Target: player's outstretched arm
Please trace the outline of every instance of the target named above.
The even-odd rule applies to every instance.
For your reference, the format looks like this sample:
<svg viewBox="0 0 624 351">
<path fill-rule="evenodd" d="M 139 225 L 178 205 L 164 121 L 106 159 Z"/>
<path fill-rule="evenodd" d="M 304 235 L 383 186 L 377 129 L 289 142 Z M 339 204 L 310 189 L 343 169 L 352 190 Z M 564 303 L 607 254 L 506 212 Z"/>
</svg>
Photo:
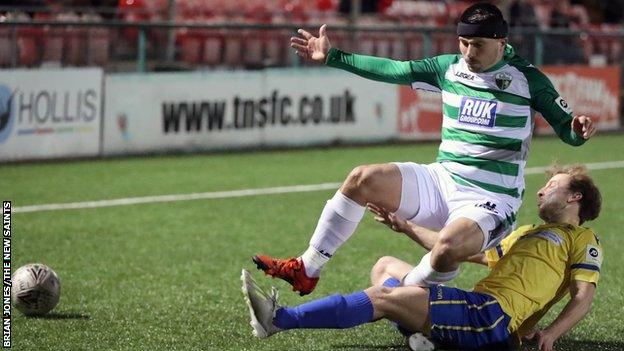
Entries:
<svg viewBox="0 0 624 351">
<path fill-rule="evenodd" d="M 537 342 L 540 351 L 552 351 L 554 343 L 558 338 L 571 329 L 589 312 L 595 291 L 595 285 L 592 283 L 576 280 L 570 282 L 570 290 L 571 298 L 559 315 L 548 327 L 543 330 L 536 332 L 534 336 Z"/>
<path fill-rule="evenodd" d="M 313 36 L 312 34 L 302 29 L 298 29 L 299 37 L 291 37 L 290 42 L 290 46 L 296 50 L 296 54 L 303 58 L 318 62 L 324 63 L 331 47 L 326 31 L 327 31 L 327 25 L 323 24 L 320 28 L 318 37 Z"/>
<path fill-rule="evenodd" d="M 384 208 L 368 202 L 367 207 L 375 216 L 374 219 L 379 222 L 387 226 L 396 232 L 403 233 L 411 239 L 427 250 L 431 250 L 437 240 L 438 233 L 423 227 L 418 226 L 406 220 L 399 218 L 393 213 Z"/>
<path fill-rule="evenodd" d="M 377 206 L 369 202 L 366 207 L 375 215 L 374 219 L 379 222 L 387 226 L 394 231 L 400 233 L 404 234 L 424 248 L 429 251 L 432 249 L 436 242 L 438 237 L 438 232 L 422 227 L 398 217 L 393 213 L 382 207 Z M 484 265 L 488 264 L 487 259 L 484 253 L 478 253 L 467 258 L 465 261 Z"/>
<path fill-rule="evenodd" d="M 291 37 L 290 41 L 290 45 L 300 57 L 313 61 L 326 64 L 331 67 L 342 69 L 356 74 L 368 79 L 389 83 L 398 84 L 409 85 L 413 82 L 422 80 L 428 82 L 434 80 L 435 73 L 428 71 L 432 70 L 431 65 L 424 63 L 414 66 L 408 61 L 398 61 L 385 58 L 348 53 L 331 47 L 327 31 L 327 25 L 324 24 L 320 27 L 318 37 L 303 29 L 298 30 L 299 36 Z M 423 70 L 424 77 L 419 80 L 414 74 Z"/>
</svg>

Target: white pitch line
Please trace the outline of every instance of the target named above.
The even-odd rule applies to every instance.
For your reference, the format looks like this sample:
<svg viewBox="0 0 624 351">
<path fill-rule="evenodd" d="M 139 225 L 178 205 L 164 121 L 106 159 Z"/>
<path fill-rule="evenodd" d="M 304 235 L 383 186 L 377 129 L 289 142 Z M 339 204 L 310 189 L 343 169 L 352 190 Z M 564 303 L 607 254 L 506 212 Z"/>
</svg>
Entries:
<svg viewBox="0 0 624 351">
<path fill-rule="evenodd" d="M 624 168 L 624 160 L 620 161 L 611 161 L 607 162 L 589 163 L 583 164 L 590 170 L 598 170 L 609 169 Z M 545 172 L 549 170 L 551 166 L 546 166 L 542 167 L 533 167 L 525 169 L 525 174 L 529 175 L 534 174 L 540 174 Z"/>
<path fill-rule="evenodd" d="M 45 211 L 73 209 L 93 208 L 129 205 L 151 203 L 185 201 L 204 199 L 218 199 L 262 195 L 317 191 L 322 190 L 337 189 L 342 183 L 324 183 L 320 184 L 301 185 L 238 190 L 184 194 L 179 194 L 139 197 L 79 202 L 25 206 L 12 208 L 14 213 L 19 213 Z"/>
<path fill-rule="evenodd" d="M 340 187 L 341 183 L 324 183 L 320 184 L 301 185 L 238 190 L 184 194 L 179 194 L 139 197 L 104 200 L 81 202 L 48 204 L 24 206 L 12 208 L 14 213 L 21 213 L 47 211 L 93 208 L 130 205 L 150 203 L 169 202 L 185 201 L 205 199 L 218 199 L 251 196 L 315 191 L 336 189 Z M 584 165 L 589 169 L 594 170 L 624 168 L 624 161 L 614 161 L 610 162 L 590 163 Z M 532 167 L 524 170 L 527 175 L 544 173 L 550 167 Z"/>
</svg>

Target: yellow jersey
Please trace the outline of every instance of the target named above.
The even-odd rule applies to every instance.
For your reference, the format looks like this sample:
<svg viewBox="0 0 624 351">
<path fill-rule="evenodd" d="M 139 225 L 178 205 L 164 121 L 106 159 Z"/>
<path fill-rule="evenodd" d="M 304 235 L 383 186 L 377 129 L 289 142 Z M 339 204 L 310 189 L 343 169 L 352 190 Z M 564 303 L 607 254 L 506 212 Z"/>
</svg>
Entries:
<svg viewBox="0 0 624 351">
<path fill-rule="evenodd" d="M 547 311 L 569 292 L 569 284 L 571 280 L 579 280 L 596 284 L 598 280 L 603 254 L 598 238 L 591 229 L 567 224 L 547 224 L 539 226 L 531 225 L 519 227 L 498 245 L 485 253 L 491 272 L 475 286 L 474 291 L 491 295 L 496 298 L 501 307 L 510 318 L 509 331 L 521 335 L 528 333 Z"/>
</svg>

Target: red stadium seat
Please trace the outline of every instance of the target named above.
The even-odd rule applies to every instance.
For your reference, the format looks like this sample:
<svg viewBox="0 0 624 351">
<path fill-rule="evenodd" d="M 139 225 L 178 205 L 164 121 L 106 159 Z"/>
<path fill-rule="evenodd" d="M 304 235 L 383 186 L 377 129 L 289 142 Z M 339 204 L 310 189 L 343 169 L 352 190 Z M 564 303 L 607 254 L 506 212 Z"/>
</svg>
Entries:
<svg viewBox="0 0 624 351">
<path fill-rule="evenodd" d="M 258 31 L 249 30 L 242 33 L 243 37 L 244 47 L 243 51 L 244 61 L 246 65 L 254 66 L 256 67 L 262 64 L 263 59 L 263 55 L 264 43 L 263 33 L 258 33 Z"/>
<path fill-rule="evenodd" d="M 223 43 L 223 39 L 222 35 L 218 32 L 214 31 L 210 31 L 205 33 L 202 37 L 203 51 L 202 59 L 202 63 L 207 65 L 214 66 L 219 65 L 222 61 Z"/>
<path fill-rule="evenodd" d="M 11 34 L 12 30 L 9 26 L 0 27 L 0 67 L 6 67 L 11 65 L 12 53 L 13 50 L 11 40 Z"/>
<path fill-rule="evenodd" d="M 42 49 L 42 53 L 41 58 L 42 64 L 51 64 L 57 66 L 61 65 L 63 54 L 63 30 L 61 27 L 53 26 L 43 26 Z M 39 21 L 54 20 L 54 15 L 48 12 L 44 13 L 38 13 L 34 15 L 34 19 Z"/>
<path fill-rule="evenodd" d="M 109 52 L 110 30 L 106 27 L 89 27 L 87 30 L 87 65 L 105 66 L 108 62 Z M 86 14 L 81 17 L 86 21 L 97 22 L 102 22 L 102 17 L 97 14 Z"/>
<path fill-rule="evenodd" d="M 283 65 L 286 60 L 285 54 L 285 49 L 288 48 L 288 43 L 290 36 L 290 32 L 286 32 L 273 30 L 266 33 L 265 42 L 265 56 L 266 64 L 275 66 L 276 65 Z"/>
<path fill-rule="evenodd" d="M 242 65 L 242 61 L 241 57 L 243 53 L 243 40 L 242 33 L 238 32 L 229 32 L 225 35 L 224 44 L 224 63 L 230 66 L 234 67 L 238 67 Z"/>
<path fill-rule="evenodd" d="M 144 21 L 149 20 L 149 15 L 143 0 L 119 0 L 118 7 L 121 13 L 121 18 L 128 22 L 140 22 Z M 123 37 L 130 43 L 136 43 L 138 36 L 138 30 L 135 28 L 124 28 L 123 31 Z"/>
<path fill-rule="evenodd" d="M 73 66 L 82 66 L 86 65 L 87 51 L 87 31 L 86 27 L 68 26 L 64 28 L 63 53 L 64 51 L 63 63 L 64 65 Z M 65 12 L 57 15 L 56 19 L 60 21 L 78 21 L 82 19 L 75 12 Z"/>
<path fill-rule="evenodd" d="M 175 31 L 180 54 L 180 58 L 183 62 L 195 65 L 199 62 L 199 59 L 201 44 L 199 37 L 191 30 L 186 28 L 182 28 Z"/>
<path fill-rule="evenodd" d="M 424 47 L 424 40 L 423 35 L 415 33 L 406 33 L 405 38 L 407 59 L 414 59 L 421 58 L 425 56 Z"/>
<path fill-rule="evenodd" d="M 589 56 L 598 55 L 603 56 L 606 62 L 612 64 L 620 64 L 624 58 L 623 51 L 623 45 L 622 38 L 616 35 L 612 36 L 582 36 L 584 49 Z M 588 28 L 605 33 L 619 33 L 624 28 L 620 25 L 615 25 L 604 24 L 600 25 L 595 25 Z"/>
<path fill-rule="evenodd" d="M 24 66 L 31 67 L 38 65 L 40 62 L 40 54 L 41 56 L 40 48 L 41 38 L 43 34 L 41 27 L 20 26 L 17 30 L 17 40 L 19 63 Z M 26 14 L 18 14 L 15 19 L 22 20 L 31 20 Z"/>
</svg>

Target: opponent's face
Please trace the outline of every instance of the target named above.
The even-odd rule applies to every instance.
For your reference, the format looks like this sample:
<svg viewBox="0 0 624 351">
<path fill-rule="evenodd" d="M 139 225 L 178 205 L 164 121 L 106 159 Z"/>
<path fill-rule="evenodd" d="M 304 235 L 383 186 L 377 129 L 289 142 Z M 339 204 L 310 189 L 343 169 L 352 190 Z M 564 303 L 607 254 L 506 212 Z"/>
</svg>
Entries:
<svg viewBox="0 0 624 351">
<path fill-rule="evenodd" d="M 571 204 L 577 201 L 579 194 L 576 194 L 569 190 L 570 180 L 570 175 L 566 174 L 556 174 L 537 192 L 539 215 L 545 222 L 554 223 L 558 222 L 558 221 Z"/>
<path fill-rule="evenodd" d="M 459 46 L 462 55 L 467 64 L 469 70 L 476 73 L 482 72 L 493 66 L 495 64 L 502 58 L 506 41 L 506 39 L 476 38 L 471 38 L 459 37 Z"/>
</svg>

